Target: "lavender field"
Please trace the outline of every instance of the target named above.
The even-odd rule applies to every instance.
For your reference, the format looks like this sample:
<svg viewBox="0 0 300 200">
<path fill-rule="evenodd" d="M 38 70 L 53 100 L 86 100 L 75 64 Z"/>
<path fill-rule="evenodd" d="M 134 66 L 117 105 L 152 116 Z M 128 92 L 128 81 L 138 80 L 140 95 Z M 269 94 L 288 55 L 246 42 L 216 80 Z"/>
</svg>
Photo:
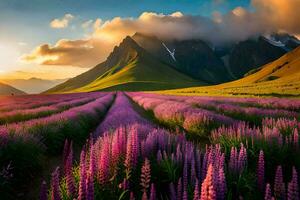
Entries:
<svg viewBox="0 0 300 200">
<path fill-rule="evenodd" d="M 187 96 L 176 96 L 137 92 L 95 92 L 57 95 L 36 95 L 9 97 L 0 97 L 0 187 L 1 199 L 81 200 L 108 199 L 153 200 L 157 199 L 178 200 L 263 199 L 267 200 L 278 199 L 299 200 L 300 146 L 299 142 L 300 118 L 300 100 L 276 98 L 238 98 Z"/>
</svg>

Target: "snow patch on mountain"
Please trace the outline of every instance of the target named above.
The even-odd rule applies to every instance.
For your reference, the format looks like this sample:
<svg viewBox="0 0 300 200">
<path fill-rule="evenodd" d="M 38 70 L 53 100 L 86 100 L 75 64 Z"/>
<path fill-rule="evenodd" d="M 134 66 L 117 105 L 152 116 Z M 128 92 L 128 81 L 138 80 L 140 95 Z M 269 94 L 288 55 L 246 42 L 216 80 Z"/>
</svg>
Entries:
<svg viewBox="0 0 300 200">
<path fill-rule="evenodd" d="M 172 59 L 176 62 L 175 54 L 175 50 L 174 48 L 172 53 L 169 48 L 164 44 L 166 43 L 162 43 L 162 44 L 168 52 Z"/>
</svg>

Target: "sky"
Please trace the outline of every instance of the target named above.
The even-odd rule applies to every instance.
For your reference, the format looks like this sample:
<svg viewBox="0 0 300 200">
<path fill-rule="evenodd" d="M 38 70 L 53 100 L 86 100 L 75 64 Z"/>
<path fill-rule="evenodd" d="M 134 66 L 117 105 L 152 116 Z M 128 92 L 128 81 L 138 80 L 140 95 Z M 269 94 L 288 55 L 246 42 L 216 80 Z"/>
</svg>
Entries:
<svg viewBox="0 0 300 200">
<path fill-rule="evenodd" d="M 242 40 L 254 35 L 276 31 L 285 31 L 296 35 L 300 33 L 298 24 L 300 17 L 300 0 L 171 0 L 48 0 L 0 0 L 0 79 L 9 79 L 37 77 L 47 79 L 57 79 L 73 77 L 87 70 L 105 59 L 111 50 L 126 36 L 138 31 L 156 35 L 162 38 L 179 39 L 203 38 L 214 43 L 234 42 Z"/>
</svg>

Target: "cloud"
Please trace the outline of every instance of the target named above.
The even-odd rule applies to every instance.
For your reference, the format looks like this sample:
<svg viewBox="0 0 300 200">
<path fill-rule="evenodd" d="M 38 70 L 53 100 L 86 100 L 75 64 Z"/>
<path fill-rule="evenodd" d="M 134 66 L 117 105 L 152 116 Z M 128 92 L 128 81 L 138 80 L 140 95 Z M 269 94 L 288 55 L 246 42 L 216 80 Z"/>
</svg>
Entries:
<svg viewBox="0 0 300 200">
<path fill-rule="evenodd" d="M 225 14 L 214 12 L 211 17 L 204 17 L 200 15 L 186 15 L 180 12 L 176 12 L 168 15 L 160 13 L 149 12 L 145 12 L 136 18 L 125 18 L 117 17 L 103 22 L 100 18 L 94 21 L 93 27 L 93 31 L 87 39 L 83 40 L 60 40 L 53 46 L 46 44 L 40 46 L 27 55 L 23 56 L 24 60 L 50 65 L 69 65 L 85 67 L 90 67 L 104 60 L 112 49 L 116 45 L 127 35 L 132 35 L 136 32 L 155 35 L 162 39 L 178 40 L 193 39 L 201 39 L 209 41 L 215 44 L 231 43 L 240 41 L 263 34 L 268 34 L 276 32 L 286 32 L 291 34 L 300 35 L 300 28 L 299 24 L 300 14 L 300 0 L 252 0 L 251 4 L 253 8 L 250 11 L 242 7 L 238 7 Z"/>
<path fill-rule="evenodd" d="M 93 23 L 93 20 L 88 20 L 84 22 L 81 24 L 81 26 L 83 29 L 87 29 L 91 27 Z"/>
<path fill-rule="evenodd" d="M 73 15 L 68 13 L 69 14 L 65 14 L 61 19 L 53 19 L 50 23 L 50 27 L 57 29 L 62 29 L 68 27 L 69 23 L 74 17 Z"/>
<path fill-rule="evenodd" d="M 108 43 L 99 39 L 91 38 L 90 39 L 74 40 L 69 40 L 63 39 L 58 41 L 54 46 L 50 46 L 49 44 L 45 44 L 41 45 L 36 48 L 29 54 L 23 55 L 21 59 L 24 61 L 37 63 L 43 65 L 64 65 L 84 67 L 90 67 L 104 60 L 110 51 L 112 50 L 113 44 Z"/>
</svg>

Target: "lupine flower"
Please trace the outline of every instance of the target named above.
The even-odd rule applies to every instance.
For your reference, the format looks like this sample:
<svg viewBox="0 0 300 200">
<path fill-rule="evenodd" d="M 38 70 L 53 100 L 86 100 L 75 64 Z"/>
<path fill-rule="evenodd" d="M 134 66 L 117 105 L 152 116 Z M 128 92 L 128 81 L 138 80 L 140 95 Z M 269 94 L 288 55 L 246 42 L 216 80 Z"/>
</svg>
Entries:
<svg viewBox="0 0 300 200">
<path fill-rule="evenodd" d="M 218 194 L 217 192 L 218 199 L 225 199 L 226 190 L 227 190 L 226 184 L 225 175 L 223 168 L 220 168 L 218 174 Z"/>
<path fill-rule="evenodd" d="M 130 192 L 130 200 L 135 200 L 134 193 L 132 192 Z"/>
<path fill-rule="evenodd" d="M 71 143 L 69 154 L 66 161 L 65 173 L 66 175 L 66 185 L 68 196 L 72 197 L 75 193 L 76 189 L 75 186 L 75 182 L 74 177 L 72 172 L 73 158 L 73 154 L 72 145 Z"/>
<path fill-rule="evenodd" d="M 51 200 L 61 200 L 60 192 L 59 183 L 59 167 L 57 167 L 55 171 L 52 173 L 51 186 Z"/>
<path fill-rule="evenodd" d="M 292 178 L 292 179 L 288 184 L 288 190 L 287 199 L 290 200 L 299 200 L 299 192 L 298 181 L 298 177 L 297 172 L 295 167 L 293 167 Z"/>
<path fill-rule="evenodd" d="M 241 146 L 238 159 L 238 170 L 240 174 L 244 169 L 246 167 L 247 161 L 247 151 L 243 144 L 241 144 Z"/>
<path fill-rule="evenodd" d="M 281 166 L 278 166 L 276 170 L 274 185 L 274 190 L 275 198 L 280 199 L 284 199 L 285 193 L 285 185 L 283 181 L 283 177 L 282 168 Z"/>
<path fill-rule="evenodd" d="M 177 200 L 175 187 L 172 181 L 169 185 L 169 196 L 170 200 L 176 200 L 176 198 Z"/>
<path fill-rule="evenodd" d="M 83 150 L 81 151 L 80 160 L 80 172 L 79 189 L 78 200 L 84 200 L 86 197 L 86 168 L 85 155 L 85 151 Z"/>
<path fill-rule="evenodd" d="M 267 183 L 266 187 L 264 200 L 272 200 L 273 199 L 272 196 L 271 187 L 269 183 Z"/>
<path fill-rule="evenodd" d="M 213 172 L 213 166 L 210 164 L 208 168 L 206 177 L 203 182 L 201 188 L 201 193 L 200 200 L 216 200 L 217 198 L 217 196 L 216 191 L 214 187 Z"/>
<path fill-rule="evenodd" d="M 150 162 L 146 157 L 145 160 L 141 170 L 141 183 L 140 183 L 142 187 L 144 192 L 149 188 L 150 180 L 151 182 L 151 173 Z"/>
<path fill-rule="evenodd" d="M 101 152 L 99 156 L 100 156 L 98 167 L 99 168 L 98 177 L 99 183 L 103 185 L 104 184 L 108 181 L 109 175 L 109 155 L 110 157 L 109 150 L 109 145 L 108 140 L 109 139 L 105 138 L 102 143 L 102 145 Z"/>
<path fill-rule="evenodd" d="M 152 183 L 151 185 L 150 196 L 149 200 L 156 200 L 156 192 L 154 184 Z"/>
<path fill-rule="evenodd" d="M 96 172 L 96 158 L 95 151 L 94 147 L 95 148 L 93 144 L 92 143 L 90 147 L 89 164 L 89 172 L 91 177 L 94 178 L 94 176 Z"/>
<path fill-rule="evenodd" d="M 148 200 L 147 193 L 148 192 L 144 191 L 142 196 L 142 200 Z"/>
<path fill-rule="evenodd" d="M 297 149 L 298 146 L 299 138 L 298 130 L 299 129 L 295 128 L 293 134 L 293 139 L 294 145 Z"/>
<path fill-rule="evenodd" d="M 94 200 L 94 185 L 93 176 L 92 178 L 91 174 L 89 174 L 87 179 L 86 186 L 86 191 L 87 195 L 86 196 L 86 200 Z"/>
<path fill-rule="evenodd" d="M 262 150 L 260 150 L 258 163 L 257 170 L 257 179 L 259 190 L 260 188 L 262 192 L 263 191 L 264 185 L 264 181 L 265 169 L 264 154 Z"/>
<path fill-rule="evenodd" d="M 199 186 L 198 179 L 196 179 L 194 191 L 193 200 L 199 200 L 199 196 L 200 198 L 199 193 Z"/>
<path fill-rule="evenodd" d="M 66 139 L 64 144 L 63 153 L 63 165 L 66 166 L 66 162 L 69 154 L 69 149 L 70 151 L 69 147 L 69 143 L 67 139 Z"/>
<path fill-rule="evenodd" d="M 38 199 L 43 200 L 48 200 L 47 185 L 45 181 L 43 181 L 41 185 L 40 196 L 40 198 Z"/>
<path fill-rule="evenodd" d="M 181 200 L 182 198 L 182 194 L 183 190 L 182 185 L 182 178 L 180 177 L 178 181 L 177 190 L 177 200 Z"/>
</svg>

